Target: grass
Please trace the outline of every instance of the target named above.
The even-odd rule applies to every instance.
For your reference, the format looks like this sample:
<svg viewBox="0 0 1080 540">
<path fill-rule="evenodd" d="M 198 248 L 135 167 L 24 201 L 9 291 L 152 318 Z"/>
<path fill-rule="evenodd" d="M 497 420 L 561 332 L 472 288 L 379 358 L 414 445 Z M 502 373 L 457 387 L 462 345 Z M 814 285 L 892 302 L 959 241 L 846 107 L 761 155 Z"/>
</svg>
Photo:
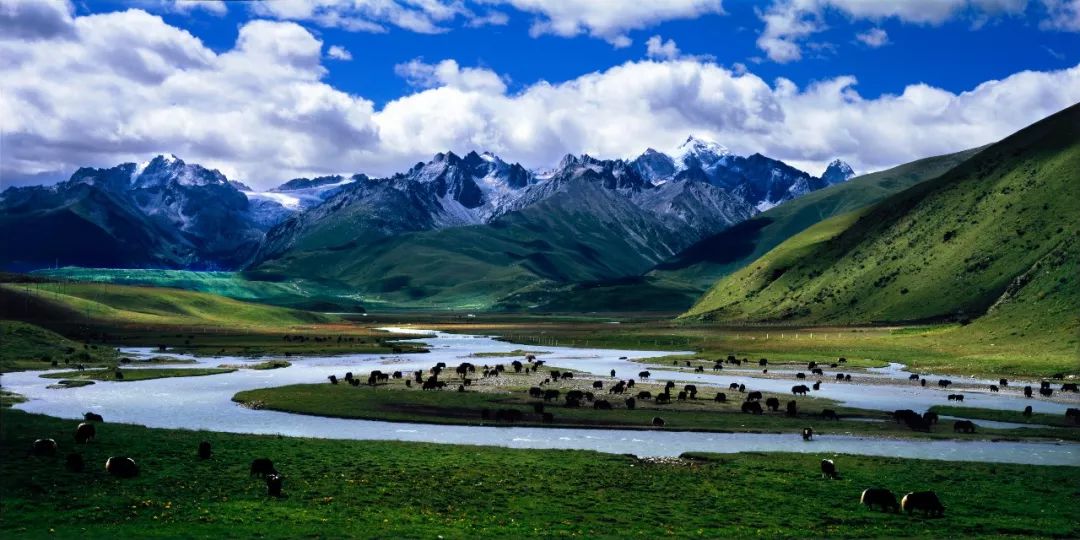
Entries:
<svg viewBox="0 0 1080 540">
<path fill-rule="evenodd" d="M 989 316 L 972 324 L 965 337 L 992 345 L 1000 340 L 1011 340 L 1043 353 L 1070 356 L 1073 371 L 1080 351 L 1080 214 L 1075 211 L 1075 201 L 1080 199 L 1080 184 L 1074 181 L 1080 166 L 1080 107 L 1074 106 L 987 148 L 941 177 L 912 187 L 871 208 L 833 218 L 792 237 L 761 258 L 716 284 L 686 315 L 734 324 L 763 321 L 793 324 L 858 324 L 931 320 L 971 320 L 989 311 Z"/>
<path fill-rule="evenodd" d="M 861 365 L 882 365 L 888 362 L 903 363 L 915 371 L 996 377 L 1049 377 L 1057 373 L 1080 375 L 1076 352 L 1067 348 L 1051 347 L 1022 335 L 1001 332 L 993 340 L 976 333 L 976 324 L 964 326 L 954 324 L 938 325 L 867 327 L 782 326 L 778 325 L 733 326 L 707 321 L 628 318 L 617 324 L 609 324 L 610 319 L 545 320 L 539 317 L 480 316 L 467 322 L 444 319 L 433 319 L 417 326 L 451 332 L 495 335 L 524 347 L 562 346 L 665 351 L 693 351 L 696 357 L 716 359 L 732 354 L 740 358 L 766 358 L 771 362 L 832 362 L 841 356 Z"/>
<path fill-rule="evenodd" d="M 671 536 L 803 538 L 807 535 L 837 537 L 1077 537 L 1080 531 L 1074 512 L 1080 501 L 1073 482 L 1078 468 L 926 461 L 827 454 L 772 454 L 694 455 L 682 460 L 648 460 L 582 451 L 543 451 L 388 442 L 336 441 L 155 429 L 108 423 L 99 425 L 96 440 L 76 449 L 70 438 L 77 421 L 56 419 L 3 409 L 0 432 L 0 489 L 4 510 L 0 533 L 21 538 L 58 537 L 103 538 L 165 536 L 294 538 L 322 534 L 338 537 L 535 537 L 576 536 L 613 538 Z M 868 511 L 857 504 L 860 491 L 882 485 L 901 495 L 912 490 L 936 490 L 946 507 L 945 517 L 936 519 Z M 62 458 L 27 458 L 24 450 L 39 436 L 60 440 L 61 455 L 77 449 L 87 461 L 87 473 L 66 473 Z M 285 476 L 283 499 L 267 498 L 261 480 L 248 476 L 248 464 L 256 457 L 270 457 Z M 142 468 L 139 478 L 123 480 L 106 476 L 101 463 L 110 455 L 132 456 Z M 821 480 L 817 464 L 822 457 L 836 460 L 842 479 Z M 199 441 L 212 442 L 214 458 L 201 462 L 194 456 Z"/>
<path fill-rule="evenodd" d="M 248 369 L 259 370 L 265 370 L 285 368 L 291 366 L 291 362 L 280 360 L 271 360 L 248 366 L 244 366 Z"/>
<path fill-rule="evenodd" d="M 216 295 L 177 289 L 92 283 L 53 282 L 48 283 L 0 284 L 0 292 L 7 304 L 5 309 L 20 319 L 48 314 L 62 314 L 71 319 L 83 319 L 107 322 L 158 325 L 239 326 L 258 327 L 300 325 L 339 322 L 334 316 L 234 300 Z"/>
<path fill-rule="evenodd" d="M 183 289 L 213 294 L 243 301 L 256 302 L 292 308 L 325 311 L 363 311 L 361 304 L 347 291 L 300 279 L 280 281 L 264 281 L 248 279 L 240 272 L 151 269 L 123 269 L 67 267 L 34 271 L 34 275 L 64 280 Z"/>
<path fill-rule="evenodd" d="M 567 408 L 561 400 L 545 403 L 545 411 L 553 414 L 555 421 L 546 425 L 531 406 L 543 400 L 529 398 L 525 389 L 508 391 L 456 392 L 457 383 L 448 378 L 451 387 L 443 391 L 409 390 L 399 381 L 377 387 L 323 384 L 302 384 L 245 391 L 236 394 L 233 400 L 249 407 L 320 416 L 388 421 L 467 425 L 506 425 L 482 418 L 482 410 L 515 409 L 525 414 L 523 420 L 514 424 L 538 427 L 576 427 L 622 429 L 652 429 L 651 420 L 658 415 L 664 419 L 666 430 L 687 431 L 791 433 L 793 437 L 810 424 L 819 433 L 915 438 L 957 438 L 1042 437 L 1057 439 L 1080 440 L 1080 430 L 1044 429 L 1026 431 L 982 429 L 979 434 L 957 436 L 944 424 L 932 433 L 918 433 L 892 421 L 880 422 L 852 421 L 851 417 L 885 419 L 884 413 L 838 406 L 829 400 L 803 397 L 796 398 L 801 410 L 797 418 L 786 418 L 784 406 L 793 396 L 766 393 L 765 397 L 776 396 L 782 401 L 780 411 L 757 415 L 741 413 L 742 393 L 726 391 L 730 401 L 723 403 L 713 402 L 714 391 L 702 391 L 697 399 L 657 406 L 652 400 L 638 400 L 635 410 L 628 410 L 620 396 L 609 396 L 602 390 L 597 392 L 597 399 L 607 399 L 613 406 L 613 410 L 595 410 L 589 402 L 578 408 Z M 823 421 L 818 414 L 825 408 L 834 409 L 843 419 L 839 421 Z M 660 387 L 648 386 L 653 395 L 660 393 Z"/>
<path fill-rule="evenodd" d="M 41 375 L 42 377 L 56 379 L 63 379 L 75 381 L 106 381 L 127 382 L 165 378 L 180 377 L 205 376 L 232 372 L 237 370 L 230 368 L 186 368 L 180 369 L 158 368 L 142 368 L 138 369 L 123 370 L 123 379 L 116 378 L 116 371 L 111 369 L 103 370 L 94 370 L 50 373 Z"/>
<path fill-rule="evenodd" d="M 86 379 L 72 380 L 64 379 L 66 380 L 61 380 L 55 384 L 47 386 L 48 388 L 59 389 L 75 388 L 93 385 L 94 381 Z"/>
<path fill-rule="evenodd" d="M 1042 413 L 1034 413 L 1029 417 L 1025 417 L 1021 411 L 984 409 L 963 407 L 943 406 L 935 406 L 930 409 L 940 414 L 973 419 L 1029 424 L 1078 428 L 1080 424 L 1061 415 L 1054 415 Z"/>
<path fill-rule="evenodd" d="M 0 320 L 0 371 L 37 370 L 79 364 L 86 366 L 100 366 L 116 364 L 117 359 L 116 350 L 109 346 L 76 342 L 44 328 L 20 321 Z"/>
<path fill-rule="evenodd" d="M 531 350 L 515 349 L 516 350 L 504 352 L 479 352 L 470 354 L 470 357 L 478 358 L 499 357 L 514 357 L 523 358 L 527 355 L 538 355 L 549 354 L 549 351 L 535 351 Z"/>
</svg>

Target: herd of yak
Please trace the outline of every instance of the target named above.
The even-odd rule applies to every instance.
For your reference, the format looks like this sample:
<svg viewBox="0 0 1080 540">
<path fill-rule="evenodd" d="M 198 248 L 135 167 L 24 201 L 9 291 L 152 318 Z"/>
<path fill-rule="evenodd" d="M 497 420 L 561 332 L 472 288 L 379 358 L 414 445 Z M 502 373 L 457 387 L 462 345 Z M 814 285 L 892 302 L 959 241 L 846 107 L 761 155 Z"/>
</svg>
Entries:
<svg viewBox="0 0 1080 540">
<path fill-rule="evenodd" d="M 591 383 L 592 391 L 574 389 L 563 392 L 547 386 L 556 381 L 574 380 L 574 372 L 551 369 L 540 384 L 527 389 L 529 397 L 543 401 L 530 404 L 542 423 L 549 424 L 555 421 L 554 413 L 546 410 L 545 404 L 563 398 L 565 408 L 578 408 L 589 402 L 595 410 L 610 410 L 614 408 L 610 397 L 602 398 L 596 394 L 605 388 L 605 381 L 597 380 Z M 635 378 L 618 380 L 607 388 L 607 396 L 619 396 L 627 410 L 635 410 L 639 401 L 651 400 L 657 405 L 698 398 L 698 388 L 693 384 L 687 384 L 677 392 L 675 382 L 667 381 L 662 392 L 655 395 L 645 390 L 634 392 Z M 453 371 L 460 380 L 457 384 L 457 392 L 465 392 L 472 382 L 478 370 L 483 378 L 498 377 L 508 369 L 525 374 L 538 373 L 545 362 L 528 353 L 524 361 L 513 360 L 508 368 L 502 364 L 478 366 L 468 362 L 460 363 Z M 419 370 L 406 374 L 398 370 L 390 374 L 375 370 L 368 375 L 366 384 L 373 386 L 395 379 L 405 379 L 405 385 L 411 388 L 415 382 L 422 390 L 443 390 L 449 383 L 439 378 L 448 365 L 440 361 L 428 371 Z M 782 402 L 776 397 L 765 398 L 760 390 L 747 392 L 745 384 L 731 383 L 727 389 L 746 394 L 740 408 L 743 413 L 761 415 L 765 409 L 778 412 Z M 930 411 L 921 414 L 909 409 L 892 412 L 892 418 L 914 431 L 928 432 L 938 421 L 938 415 Z M 495 410 L 481 409 L 481 420 L 511 423 L 522 421 L 526 417 L 520 409 L 507 408 Z M 954 433 L 974 434 L 977 426 L 969 420 L 958 420 L 953 423 Z M 712 369 L 719 372 L 727 364 L 741 365 L 750 361 L 729 355 L 726 360 L 717 360 Z M 785 412 L 788 417 L 798 417 L 797 401 L 786 401 Z M 811 360 L 806 367 L 812 375 L 824 376 L 823 367 Z M 840 420 L 835 410 L 823 408 L 819 417 L 826 420 Z M 807 395 L 812 387 L 800 383 L 791 389 L 793 395 Z M 361 379 L 348 372 L 342 380 L 354 386 L 361 386 Z M 1065 415 L 1080 424 L 1080 409 L 1069 408 Z M 1042 381 L 1039 392 L 1045 397 L 1053 393 L 1048 381 Z M 851 382 L 851 373 L 836 373 L 836 382 Z M 1009 384 L 1007 379 L 1000 379 L 999 384 L 989 387 L 995 393 Z M 712 400 L 723 403 L 728 401 L 726 392 L 717 392 Z M 917 381 L 925 387 L 928 380 L 917 374 L 911 374 L 908 380 Z M 650 424 L 655 427 L 664 427 L 666 423 L 662 417 L 654 417 Z M 1077 392 L 1076 383 L 1063 383 L 1060 390 Z M 935 384 L 945 390 L 953 384 L 951 380 L 941 379 Z M 947 400 L 963 402 L 964 394 L 948 394 Z M 638 379 L 647 381 L 652 374 L 646 370 L 638 373 Z M 834 368 L 846 363 L 847 359 L 842 357 L 828 366 Z M 763 358 L 756 362 L 767 373 L 768 360 Z M 332 385 L 342 382 L 335 374 L 328 377 Z M 1030 398 L 1033 394 L 1032 386 L 1026 386 L 1023 393 Z M 821 379 L 811 384 L 814 391 L 820 390 Z M 1033 407 L 1027 406 L 1024 411 L 1024 416 L 1031 417 Z M 799 372 L 794 375 L 799 380 L 807 379 L 806 373 Z M 694 369 L 700 373 L 705 368 L 699 365 Z M 610 377 L 616 378 L 616 370 L 611 370 Z M 691 361 L 684 361 L 687 368 L 692 366 Z M 1064 375 L 1054 375 L 1058 380 Z M 765 408 L 760 405 L 764 399 Z"/>
<path fill-rule="evenodd" d="M 250 465 L 250 475 L 260 477 L 265 481 L 268 495 L 272 497 L 281 497 L 284 477 L 275 469 L 271 460 L 267 458 L 256 458 Z M 133 478 L 139 475 L 140 470 L 133 458 L 124 456 L 110 456 L 105 463 L 106 473 L 119 478 Z M 76 445 L 85 445 L 94 440 L 98 434 L 94 423 L 104 423 L 103 417 L 97 413 L 85 412 L 83 421 L 76 428 L 74 435 Z M 54 438 L 35 439 L 27 453 L 32 456 L 44 458 L 56 457 L 59 452 L 59 445 Z M 71 452 L 66 455 L 65 467 L 69 472 L 82 473 L 86 467 L 82 454 L 77 452 Z M 200 460 L 208 460 L 213 456 L 211 442 L 201 441 L 195 453 Z"/>
</svg>

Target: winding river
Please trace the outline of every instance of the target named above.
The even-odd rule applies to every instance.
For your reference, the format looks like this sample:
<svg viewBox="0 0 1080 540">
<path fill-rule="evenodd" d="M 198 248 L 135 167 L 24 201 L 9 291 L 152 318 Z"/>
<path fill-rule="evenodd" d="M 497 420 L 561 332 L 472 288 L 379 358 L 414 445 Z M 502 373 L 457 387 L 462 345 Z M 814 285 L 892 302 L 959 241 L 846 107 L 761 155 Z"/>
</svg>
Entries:
<svg viewBox="0 0 1080 540">
<path fill-rule="evenodd" d="M 29 398 L 14 407 L 29 412 L 74 419 L 91 410 L 103 415 L 107 421 L 161 427 L 337 439 L 393 440 L 538 449 L 578 449 L 649 456 L 674 456 L 690 451 L 727 453 L 746 451 L 777 451 L 828 454 L 838 453 L 950 460 L 1080 466 L 1080 443 L 1062 443 L 884 439 L 838 434 L 822 435 L 807 443 L 794 434 L 716 433 L 662 431 L 438 425 L 325 418 L 243 408 L 230 400 L 238 391 L 300 383 L 324 382 L 330 373 L 426 369 L 439 361 L 455 366 L 473 353 L 510 351 L 523 347 L 482 336 L 436 333 L 414 329 L 393 328 L 395 332 L 423 335 L 418 340 L 430 345 L 431 354 L 405 355 L 364 354 L 294 359 L 291 367 L 271 370 L 242 370 L 225 374 L 125 382 L 99 382 L 89 386 L 59 390 L 46 388 L 57 381 L 40 377 L 42 371 L 4 374 L 0 380 L 4 388 Z M 934 387 L 925 388 L 909 383 L 901 365 L 869 371 L 875 384 L 831 383 L 827 370 L 821 391 L 812 393 L 854 407 L 889 411 L 901 408 L 922 409 L 945 402 L 947 392 Z M 667 355 L 671 352 L 588 349 L 538 346 L 548 364 L 606 376 L 613 368 L 620 377 L 633 377 L 646 366 L 632 360 Z M 715 373 L 695 373 L 653 368 L 651 378 L 725 387 L 732 382 L 744 383 L 750 389 L 787 394 L 795 379 L 756 378 L 754 370 L 726 370 Z M 993 394 L 965 389 L 965 406 L 1017 410 L 1030 403 L 1036 411 L 1059 414 L 1074 403 L 1058 400 L 1026 399 L 1014 391 Z M 261 360 L 233 357 L 193 358 L 197 363 L 177 367 L 189 367 L 255 363 Z M 124 349 L 125 355 L 146 358 L 157 354 L 148 349 Z M 497 363 L 506 359 L 470 359 L 474 363 Z M 1002 422 L 994 427 L 1019 427 Z"/>
</svg>

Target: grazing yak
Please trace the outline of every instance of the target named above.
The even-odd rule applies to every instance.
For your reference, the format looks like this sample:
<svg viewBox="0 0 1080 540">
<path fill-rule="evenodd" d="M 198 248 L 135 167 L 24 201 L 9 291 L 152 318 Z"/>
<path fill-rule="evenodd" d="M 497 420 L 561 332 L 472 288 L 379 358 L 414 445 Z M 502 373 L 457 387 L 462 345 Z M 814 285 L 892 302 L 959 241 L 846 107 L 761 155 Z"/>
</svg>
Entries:
<svg viewBox="0 0 1080 540">
<path fill-rule="evenodd" d="M 1025 386 L 1023 390 L 1025 397 L 1030 398 L 1031 398 L 1033 394 L 1033 390 L 1031 386 Z"/>
<path fill-rule="evenodd" d="M 703 373 L 704 371 L 704 367 L 700 365 L 696 367 L 695 368 L 695 373 Z"/>
<path fill-rule="evenodd" d="M 690 399 L 696 399 L 697 389 L 696 385 L 690 384 L 684 386 L 683 391 L 687 393 Z"/>
<path fill-rule="evenodd" d="M 834 410 L 830 409 L 823 409 L 820 416 L 824 419 L 831 419 L 837 421 L 839 420 L 838 414 Z"/>
<path fill-rule="evenodd" d="M 835 377 L 837 381 L 843 381 L 845 376 L 841 373 L 837 373 L 836 377 Z"/>
<path fill-rule="evenodd" d="M 580 407 L 580 400 L 570 397 L 566 397 L 564 404 L 565 407 L 570 408 L 576 408 Z"/>
<path fill-rule="evenodd" d="M 729 385 L 729 389 L 732 390 L 738 390 L 739 386 L 739 384 L 737 383 L 730 383 Z"/>
<path fill-rule="evenodd" d="M 822 476 L 823 478 L 834 479 L 839 479 L 839 477 L 835 463 L 831 460 L 827 459 L 822 460 L 820 465 Z"/>
<path fill-rule="evenodd" d="M 267 493 L 268 496 L 278 498 L 282 496 L 282 486 L 284 477 L 279 474 L 271 474 L 266 477 Z"/>
<path fill-rule="evenodd" d="M 250 476 L 260 476 L 265 478 L 268 475 L 277 473 L 272 461 L 268 458 L 255 458 L 250 465 Z"/>
<path fill-rule="evenodd" d="M 1002 387 L 1007 387 L 1008 385 L 1008 380 L 1004 378 L 1000 378 L 1002 379 L 999 379 L 999 385 Z"/>
<path fill-rule="evenodd" d="M 538 387 L 531 387 L 528 391 L 529 396 L 533 398 L 541 398 L 544 392 L 542 388 Z"/>
<path fill-rule="evenodd" d="M 938 379 L 937 385 L 942 388 L 946 388 L 952 384 L 952 381 L 944 379 L 940 379 L 939 381 Z"/>
<path fill-rule="evenodd" d="M 914 381 L 916 381 L 920 379 L 920 376 L 917 374 L 913 374 L 909 375 L 909 380 Z"/>
<path fill-rule="evenodd" d="M 570 390 L 566 392 L 566 399 L 571 399 L 579 401 L 585 399 L 585 394 L 583 391 L 574 389 L 575 390 Z"/>
<path fill-rule="evenodd" d="M 543 400 L 546 401 L 557 400 L 560 395 L 560 391 L 555 389 L 549 389 L 544 391 L 543 396 Z"/>
<path fill-rule="evenodd" d="M 759 358 L 758 365 L 761 367 L 767 366 L 768 364 L 768 360 L 765 358 L 761 358 L 760 360 Z"/>
<path fill-rule="evenodd" d="M 822 369 L 820 368 L 814 368 L 810 370 L 812 374 L 823 376 L 824 374 Z"/>
<path fill-rule="evenodd" d="M 992 392 L 999 392 L 999 387 L 996 385 L 990 385 L 988 389 Z"/>
<path fill-rule="evenodd" d="M 721 392 L 718 392 L 715 397 L 714 400 L 716 402 L 726 402 L 726 394 Z"/>
<path fill-rule="evenodd" d="M 95 426 L 91 423 L 83 422 L 78 425 L 75 432 L 74 437 L 77 444 L 84 444 L 95 438 L 96 434 Z"/>
<path fill-rule="evenodd" d="M 805 385 L 797 385 L 792 387 L 792 391 L 793 395 L 806 395 L 810 388 Z"/>
<path fill-rule="evenodd" d="M 1022 414 L 1026 417 L 1031 417 L 1033 411 L 1031 406 L 1030 405 L 1025 407 Z"/>
<path fill-rule="evenodd" d="M 900 504 L 902 509 L 909 514 L 916 510 L 918 510 L 929 516 L 942 516 L 944 512 L 944 508 L 935 492 L 929 491 L 912 492 L 905 495 L 902 499 Z"/>
<path fill-rule="evenodd" d="M 1040 385 L 1040 389 L 1049 389 L 1050 387 L 1050 382 L 1048 381 L 1041 381 Z"/>
<path fill-rule="evenodd" d="M 770 397 L 765 400 L 766 406 L 769 410 L 774 412 L 778 411 L 780 404 L 779 399 L 775 397 Z"/>
<path fill-rule="evenodd" d="M 659 417 L 653 417 L 651 421 L 651 425 L 654 427 L 664 427 L 665 425 L 665 421 L 663 418 Z"/>
<path fill-rule="evenodd" d="M 121 478 L 132 478 L 138 476 L 139 469 L 134 460 L 128 457 L 120 457 L 114 456 L 107 459 L 105 465 L 106 471 L 111 475 Z"/>
<path fill-rule="evenodd" d="M 677 395 L 677 400 L 681 401 L 685 401 L 687 398 L 687 393 L 684 391 L 679 391 Z"/>
<path fill-rule="evenodd" d="M 1049 397 L 1053 394 L 1053 390 L 1049 388 L 1041 388 L 1039 391 L 1040 394 L 1045 397 Z"/>
<path fill-rule="evenodd" d="M 797 373 L 796 374 L 796 378 L 800 380 L 807 378 L 805 377 L 807 376 L 804 373 L 800 372 Z"/>
<path fill-rule="evenodd" d="M 84 415 L 84 420 L 88 422 L 96 422 L 103 423 L 104 421 L 102 416 L 98 414 L 90 412 L 86 412 Z"/>
<path fill-rule="evenodd" d="M 79 473 L 84 472 L 85 466 L 83 456 L 77 453 L 71 453 L 66 456 L 65 468 L 70 472 Z"/>
<path fill-rule="evenodd" d="M 723 366 L 722 363 L 718 362 L 712 366 L 712 370 L 715 371 L 719 371 L 723 370 Z"/>
<path fill-rule="evenodd" d="M 1080 424 L 1080 408 L 1068 408 L 1065 413 L 1065 418 L 1072 418 L 1074 422 Z"/>
<path fill-rule="evenodd" d="M 675 387 L 675 383 L 672 381 L 667 381 L 665 384 L 665 392 L 668 392 Z"/>
<path fill-rule="evenodd" d="M 964 401 L 964 395 L 960 394 L 951 394 L 946 398 L 950 401 L 960 401 L 960 402 Z"/>
<path fill-rule="evenodd" d="M 845 379 L 843 379 L 847 382 L 850 382 L 851 380 L 851 374 L 845 374 Z"/>
<path fill-rule="evenodd" d="M 1063 383 L 1060 390 L 1063 392 L 1080 392 L 1080 390 L 1077 383 Z"/>
<path fill-rule="evenodd" d="M 652 398 L 651 392 L 647 391 L 641 391 L 637 393 L 637 398 L 643 400 L 648 400 Z"/>
<path fill-rule="evenodd" d="M 30 452 L 33 456 L 42 457 L 51 457 L 55 456 L 58 450 L 58 444 L 54 439 L 48 438 L 43 439 L 37 439 L 32 444 Z"/>
<path fill-rule="evenodd" d="M 808 441 L 812 440 L 813 436 L 813 430 L 811 427 L 807 427 L 802 430 L 802 437 L 804 441 Z"/>
<path fill-rule="evenodd" d="M 819 391 L 822 383 L 822 381 L 818 380 L 812 385 L 812 389 L 815 391 Z"/>
<path fill-rule="evenodd" d="M 629 397 L 624 401 L 625 405 L 628 410 L 634 410 L 636 406 L 636 399 L 633 397 Z"/>
<path fill-rule="evenodd" d="M 792 400 L 787 403 L 786 408 L 786 415 L 789 417 L 793 417 L 797 416 L 797 406 L 796 401 Z"/>
<path fill-rule="evenodd" d="M 753 391 L 748 393 L 746 397 L 746 401 L 753 401 L 760 400 L 764 397 L 760 391 Z"/>
<path fill-rule="evenodd" d="M 975 433 L 976 425 L 972 422 L 968 420 L 959 420 L 954 423 L 954 432 L 970 434 Z"/>
<path fill-rule="evenodd" d="M 741 409 L 742 413 L 751 413 L 757 415 L 763 414 L 762 408 L 759 402 L 755 401 L 747 401 L 742 404 Z"/>
<path fill-rule="evenodd" d="M 656 395 L 654 401 L 657 404 L 669 404 L 671 401 L 671 396 L 669 392 L 665 392 Z"/>
<path fill-rule="evenodd" d="M 651 373 L 648 371 L 640 371 L 638 375 L 640 379 L 647 379 L 650 377 Z"/>
<path fill-rule="evenodd" d="M 606 400 L 596 400 L 593 405 L 595 410 L 612 410 L 612 405 Z"/>
<path fill-rule="evenodd" d="M 936 412 L 928 411 L 923 414 L 923 420 L 930 424 L 937 424 L 939 421 L 939 416 Z"/>
<path fill-rule="evenodd" d="M 879 506 L 882 512 L 891 510 L 895 513 L 899 512 L 900 506 L 895 496 L 890 490 L 883 488 L 868 488 L 862 492 L 860 499 L 860 503 L 869 509 L 873 509 L 875 505 Z"/>
<path fill-rule="evenodd" d="M 328 378 L 331 384 L 336 385 L 340 382 L 338 380 L 336 376 L 337 375 L 329 375 Z"/>
<path fill-rule="evenodd" d="M 203 441 L 199 443 L 197 453 L 198 457 L 202 460 L 206 460 L 211 458 L 212 454 L 211 444 L 207 441 Z"/>
<path fill-rule="evenodd" d="M 609 389 L 609 394 L 623 394 L 626 389 L 626 383 L 623 381 L 619 381 Z"/>
<path fill-rule="evenodd" d="M 603 388 L 603 382 L 601 381 L 595 381 L 591 384 L 593 388 L 599 390 Z"/>
</svg>

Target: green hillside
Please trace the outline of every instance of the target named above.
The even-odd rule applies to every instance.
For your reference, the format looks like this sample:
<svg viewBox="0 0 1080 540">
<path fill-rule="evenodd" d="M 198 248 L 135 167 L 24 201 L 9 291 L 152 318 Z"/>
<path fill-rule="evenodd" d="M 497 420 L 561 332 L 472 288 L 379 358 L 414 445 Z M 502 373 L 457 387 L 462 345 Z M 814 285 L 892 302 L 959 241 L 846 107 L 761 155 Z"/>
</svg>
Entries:
<svg viewBox="0 0 1080 540">
<path fill-rule="evenodd" d="M 330 245 L 322 228 L 301 238 L 297 245 L 282 255 L 264 261 L 246 275 L 260 279 L 286 279 L 297 275 L 331 286 L 357 291 L 358 299 L 368 306 L 387 304 L 400 307 L 489 309 L 498 305 L 503 308 L 526 308 L 549 290 L 567 283 L 596 281 L 643 273 L 667 255 L 649 251 L 646 246 L 670 244 L 671 238 L 643 241 L 642 235 L 662 235 L 641 211 L 626 199 L 585 181 L 525 209 L 509 214 L 486 225 L 458 227 L 380 237 L 351 232 L 347 242 Z M 640 233 L 637 237 L 624 233 L 625 227 Z"/>
<path fill-rule="evenodd" d="M 937 179 L 916 185 L 870 208 L 833 218 L 792 237 L 743 269 L 720 281 L 684 316 L 730 321 L 779 321 L 805 323 L 863 323 L 953 319 L 965 321 L 991 311 L 971 332 L 1007 331 L 1016 334 L 1020 324 L 1034 331 L 1053 333 L 1075 327 L 1080 300 L 1077 288 L 1076 254 L 1080 222 L 1080 106 L 1073 106 L 996 143 Z M 1075 329 L 1062 337 L 1075 343 Z"/>
<path fill-rule="evenodd" d="M 792 236 L 825 219 L 869 206 L 916 184 L 939 176 L 976 154 L 979 148 L 921 159 L 886 170 L 860 176 L 843 183 L 810 193 L 769 210 L 718 234 L 705 239 L 655 268 L 649 276 L 661 281 L 686 283 L 700 287 L 703 292 L 718 279 L 747 265 Z"/>
<path fill-rule="evenodd" d="M 363 307 L 350 291 L 331 287 L 301 279 L 293 279 L 277 281 L 263 281 L 246 279 L 241 272 L 176 270 L 164 269 L 123 269 L 64 267 L 64 268 L 34 271 L 32 275 L 64 280 L 183 289 L 203 292 L 239 300 L 250 301 L 306 310 L 340 312 L 363 311 Z"/>
<path fill-rule="evenodd" d="M 532 304 L 543 310 L 565 312 L 606 311 L 685 311 L 719 279 L 747 265 L 792 236 L 825 219 L 871 205 L 916 184 L 939 176 L 976 154 L 980 148 L 922 159 L 886 170 L 857 177 L 846 182 L 813 192 L 776 207 L 699 242 L 655 267 L 646 274 L 604 281 L 573 284 L 532 294 L 526 291 L 503 301 L 508 304 L 525 305 Z"/>
<path fill-rule="evenodd" d="M 101 322 L 182 325 L 218 325 L 281 326 L 337 321 L 336 317 L 310 312 L 239 301 L 199 292 L 160 288 L 88 283 L 27 283 L 23 284 L 0 284 L 0 318 L 54 323 L 66 321 L 73 322 L 83 320 Z"/>
</svg>

